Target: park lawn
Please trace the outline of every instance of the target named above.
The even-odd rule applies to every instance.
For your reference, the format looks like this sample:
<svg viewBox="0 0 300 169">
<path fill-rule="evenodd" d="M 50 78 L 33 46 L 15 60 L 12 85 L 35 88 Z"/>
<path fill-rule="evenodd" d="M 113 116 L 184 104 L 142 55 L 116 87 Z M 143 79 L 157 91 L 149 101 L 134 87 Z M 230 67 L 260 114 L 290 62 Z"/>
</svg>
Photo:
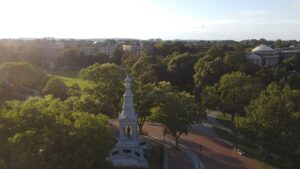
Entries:
<svg viewBox="0 0 300 169">
<path fill-rule="evenodd" d="M 62 80 L 67 86 L 70 86 L 74 84 L 78 84 L 79 85 L 81 89 L 86 88 L 89 84 L 88 82 L 82 79 L 80 79 L 78 74 L 80 70 L 64 70 L 66 71 L 61 71 L 53 72 L 51 75 L 57 78 Z"/>
<path fill-rule="evenodd" d="M 227 141 L 234 145 L 234 147 L 238 148 L 247 154 L 245 155 L 250 157 L 258 162 L 261 168 L 266 169 L 279 169 L 279 168 L 265 161 L 264 158 L 263 154 L 259 152 L 257 148 L 253 145 L 236 137 L 236 136 L 220 128 L 214 127 L 213 128 L 218 137 Z"/>
</svg>

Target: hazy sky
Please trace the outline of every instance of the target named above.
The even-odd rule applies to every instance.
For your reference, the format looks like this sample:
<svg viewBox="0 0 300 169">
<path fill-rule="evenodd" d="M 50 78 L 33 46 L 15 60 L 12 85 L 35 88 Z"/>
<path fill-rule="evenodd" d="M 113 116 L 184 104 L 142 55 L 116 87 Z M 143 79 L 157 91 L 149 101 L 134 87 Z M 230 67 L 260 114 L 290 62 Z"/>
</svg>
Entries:
<svg viewBox="0 0 300 169">
<path fill-rule="evenodd" d="M 300 0 L 0 0 L 0 38 L 41 38 L 45 37 L 68 38 L 132 38 L 147 39 L 151 38 L 174 39 L 207 39 L 211 40 L 232 39 L 237 40 L 254 38 L 279 39 L 296 39 L 300 40 Z"/>
</svg>

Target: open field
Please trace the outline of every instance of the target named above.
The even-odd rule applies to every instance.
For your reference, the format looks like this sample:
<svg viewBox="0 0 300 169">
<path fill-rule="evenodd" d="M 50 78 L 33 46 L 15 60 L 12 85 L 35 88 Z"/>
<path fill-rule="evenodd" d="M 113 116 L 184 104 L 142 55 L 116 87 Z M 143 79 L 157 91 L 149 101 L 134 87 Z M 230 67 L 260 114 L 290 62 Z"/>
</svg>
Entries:
<svg viewBox="0 0 300 169">
<path fill-rule="evenodd" d="M 51 75 L 56 77 L 57 78 L 61 79 L 67 86 L 70 86 L 74 84 L 78 84 L 80 87 L 82 89 L 88 86 L 89 84 L 88 82 L 84 80 L 79 78 L 79 70 L 66 70 L 64 71 L 59 71 L 51 73 Z"/>
</svg>

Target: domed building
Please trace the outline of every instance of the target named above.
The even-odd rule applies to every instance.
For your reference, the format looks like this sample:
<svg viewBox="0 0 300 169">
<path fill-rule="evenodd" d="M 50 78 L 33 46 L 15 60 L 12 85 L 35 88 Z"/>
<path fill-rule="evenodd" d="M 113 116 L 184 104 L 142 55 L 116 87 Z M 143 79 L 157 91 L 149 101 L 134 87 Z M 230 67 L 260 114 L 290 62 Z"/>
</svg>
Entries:
<svg viewBox="0 0 300 169">
<path fill-rule="evenodd" d="M 262 44 L 263 45 L 258 46 L 253 49 L 249 55 L 247 55 L 247 60 L 252 63 L 253 63 L 262 67 L 269 67 L 276 66 L 278 63 L 279 56 L 278 52 L 273 49 L 270 47 L 266 45 Z"/>
</svg>

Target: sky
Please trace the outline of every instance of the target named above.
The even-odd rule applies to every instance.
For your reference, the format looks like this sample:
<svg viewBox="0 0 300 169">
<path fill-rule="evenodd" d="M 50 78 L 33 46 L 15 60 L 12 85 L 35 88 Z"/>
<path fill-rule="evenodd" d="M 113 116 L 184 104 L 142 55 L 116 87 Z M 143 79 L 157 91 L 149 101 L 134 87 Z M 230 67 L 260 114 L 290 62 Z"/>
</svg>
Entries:
<svg viewBox="0 0 300 169">
<path fill-rule="evenodd" d="M 256 39 L 264 38 L 269 40 L 284 39 L 282 40 L 293 39 L 300 40 L 300 0 L 0 0 L 0 38 L 42 38 L 46 37 L 63 38 L 74 38 L 78 39 L 91 38 L 130 38 L 143 39 L 160 38 L 166 40 L 178 39 L 193 40 L 233 40 Z"/>
</svg>

